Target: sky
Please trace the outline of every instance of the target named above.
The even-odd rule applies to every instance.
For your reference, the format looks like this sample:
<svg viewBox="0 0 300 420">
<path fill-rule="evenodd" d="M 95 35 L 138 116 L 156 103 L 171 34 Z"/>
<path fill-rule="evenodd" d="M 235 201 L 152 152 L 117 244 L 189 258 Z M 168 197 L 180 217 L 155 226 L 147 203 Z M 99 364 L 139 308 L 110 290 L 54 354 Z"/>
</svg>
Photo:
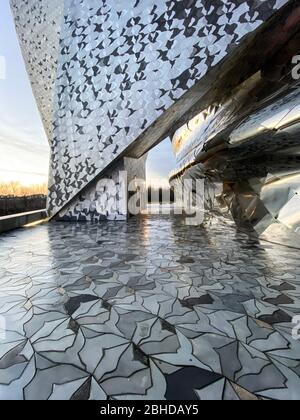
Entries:
<svg viewBox="0 0 300 420">
<path fill-rule="evenodd" d="M 0 62 L 1 68 L 0 77 L 0 182 L 19 181 L 26 185 L 47 182 L 47 177 L 49 162 L 49 146 L 31 89 L 18 42 L 9 6 L 9 0 L 0 0 Z M 5 64 L 5 71 L 2 69 Z"/>
<path fill-rule="evenodd" d="M 19 45 L 9 5 L 9 0 L 0 0 L 0 182 L 18 181 L 25 185 L 39 184 L 47 182 L 49 163 L 49 145 L 37 107 L 34 99 Z M 170 140 L 166 140 L 149 153 L 147 163 L 147 180 L 151 180 L 155 183 L 166 184 L 169 174 L 175 166 L 175 160 L 172 153 Z"/>
</svg>

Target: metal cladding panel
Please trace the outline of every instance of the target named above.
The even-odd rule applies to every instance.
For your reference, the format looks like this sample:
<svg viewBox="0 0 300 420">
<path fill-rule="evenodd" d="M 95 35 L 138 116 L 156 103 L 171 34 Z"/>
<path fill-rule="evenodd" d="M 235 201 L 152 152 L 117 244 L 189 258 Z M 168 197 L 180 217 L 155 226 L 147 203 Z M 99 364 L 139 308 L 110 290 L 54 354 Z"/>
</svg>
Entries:
<svg viewBox="0 0 300 420">
<path fill-rule="evenodd" d="M 59 39 L 63 16 L 63 12 L 64 0 L 10 0 L 11 7 L 15 20 L 15 24 L 26 66 L 33 90 L 49 141 L 52 139 L 53 127 L 53 115 L 55 88 L 57 64 L 59 53 Z"/>
<path fill-rule="evenodd" d="M 270 96 L 258 102 L 259 90 L 255 91 L 257 96 L 252 111 L 243 117 L 242 95 L 240 89 L 239 102 L 236 94 L 216 111 L 212 109 L 211 115 L 204 120 L 202 114 L 196 117 L 177 132 L 173 140 L 175 150 L 178 149 L 179 165 L 178 170 L 172 175 L 175 182 L 191 189 L 185 181 L 190 179 L 194 180 L 205 179 L 208 193 L 204 200 L 208 211 L 213 215 L 217 212 L 233 218 L 239 226 L 251 226 L 256 235 L 270 241 L 294 247 L 300 247 L 300 150 L 299 146 L 300 130 L 300 85 L 297 81 L 286 79 L 281 76 L 277 94 L 272 90 Z M 215 149 L 209 156 L 205 155 L 214 141 L 221 131 L 223 144 L 221 148 Z M 249 108 L 250 96 L 247 96 Z M 231 106 L 235 99 L 235 106 Z"/>
<path fill-rule="evenodd" d="M 237 45 L 244 36 L 254 31 L 288 0 L 213 0 L 168 1 L 164 0 L 64 0 L 64 17 L 60 33 L 60 42 L 53 115 L 53 131 L 51 137 L 51 167 L 48 204 L 50 215 L 54 215 L 68 203 L 113 161 L 167 110 L 187 92 Z M 29 58 L 29 71 L 44 120 L 48 122 L 51 112 L 54 66 L 58 50 L 54 47 L 48 70 L 41 68 L 40 61 L 47 49 L 43 52 L 35 39 L 39 29 L 46 34 L 50 26 L 52 34 L 59 32 L 57 24 L 45 18 L 45 8 L 54 12 L 62 2 L 19 1 L 13 1 L 20 37 Z M 35 15 L 24 17 L 24 12 L 30 5 L 44 23 L 31 32 L 31 27 L 35 28 L 39 17 Z M 30 45 L 31 53 L 25 45 Z"/>
</svg>

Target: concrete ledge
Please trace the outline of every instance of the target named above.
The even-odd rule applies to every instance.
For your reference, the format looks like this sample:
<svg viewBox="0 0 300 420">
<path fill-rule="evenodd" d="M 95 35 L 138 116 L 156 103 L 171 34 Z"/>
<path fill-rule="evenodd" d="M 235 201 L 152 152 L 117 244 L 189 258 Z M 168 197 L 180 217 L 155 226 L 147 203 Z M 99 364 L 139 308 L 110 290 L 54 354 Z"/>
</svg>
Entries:
<svg viewBox="0 0 300 420">
<path fill-rule="evenodd" d="M 29 196 L 0 196 L 0 217 L 5 217 L 9 215 L 14 215 L 23 213 L 28 212 L 33 212 L 41 209 L 45 209 L 47 205 L 47 197 L 44 195 L 33 195 Z"/>
<path fill-rule="evenodd" d="M 46 210 L 38 210 L 36 211 L 30 212 L 17 214 L 3 217 L 0 217 L 0 233 L 6 232 L 12 230 L 20 228 L 24 226 L 47 218 L 47 214 Z"/>
</svg>

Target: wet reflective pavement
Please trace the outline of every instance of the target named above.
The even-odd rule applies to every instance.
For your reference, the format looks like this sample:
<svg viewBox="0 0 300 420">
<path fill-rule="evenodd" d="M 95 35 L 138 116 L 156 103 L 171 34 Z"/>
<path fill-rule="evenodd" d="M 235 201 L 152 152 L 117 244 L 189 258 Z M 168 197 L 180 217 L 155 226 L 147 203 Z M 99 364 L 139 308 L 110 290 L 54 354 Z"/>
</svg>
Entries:
<svg viewBox="0 0 300 420">
<path fill-rule="evenodd" d="M 292 338 L 293 318 L 300 314 L 300 271 L 299 250 L 256 240 L 219 220 L 203 227 L 186 226 L 182 218 L 155 216 L 151 215 L 124 222 L 96 224 L 51 223 L 10 233 L 0 236 L 0 327 L 0 399 L 170 399 L 300 399 L 300 342 Z"/>
</svg>

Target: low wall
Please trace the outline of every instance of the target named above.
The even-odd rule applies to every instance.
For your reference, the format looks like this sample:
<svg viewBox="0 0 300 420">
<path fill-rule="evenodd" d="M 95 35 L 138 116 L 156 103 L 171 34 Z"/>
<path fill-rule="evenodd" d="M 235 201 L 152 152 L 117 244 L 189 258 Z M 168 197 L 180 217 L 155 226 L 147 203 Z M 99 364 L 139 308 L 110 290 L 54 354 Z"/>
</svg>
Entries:
<svg viewBox="0 0 300 420">
<path fill-rule="evenodd" d="M 0 217 L 0 234 L 6 232 L 14 230 L 36 222 L 42 221 L 47 219 L 47 214 L 46 210 L 38 210 L 38 211 L 23 213 L 17 215 L 13 215 L 2 217 Z"/>
<path fill-rule="evenodd" d="M 16 197 L 6 197 L 0 196 L 0 217 L 16 214 L 34 211 L 44 209 L 46 208 L 46 196 L 42 195 L 34 195 L 36 196 Z"/>
</svg>

